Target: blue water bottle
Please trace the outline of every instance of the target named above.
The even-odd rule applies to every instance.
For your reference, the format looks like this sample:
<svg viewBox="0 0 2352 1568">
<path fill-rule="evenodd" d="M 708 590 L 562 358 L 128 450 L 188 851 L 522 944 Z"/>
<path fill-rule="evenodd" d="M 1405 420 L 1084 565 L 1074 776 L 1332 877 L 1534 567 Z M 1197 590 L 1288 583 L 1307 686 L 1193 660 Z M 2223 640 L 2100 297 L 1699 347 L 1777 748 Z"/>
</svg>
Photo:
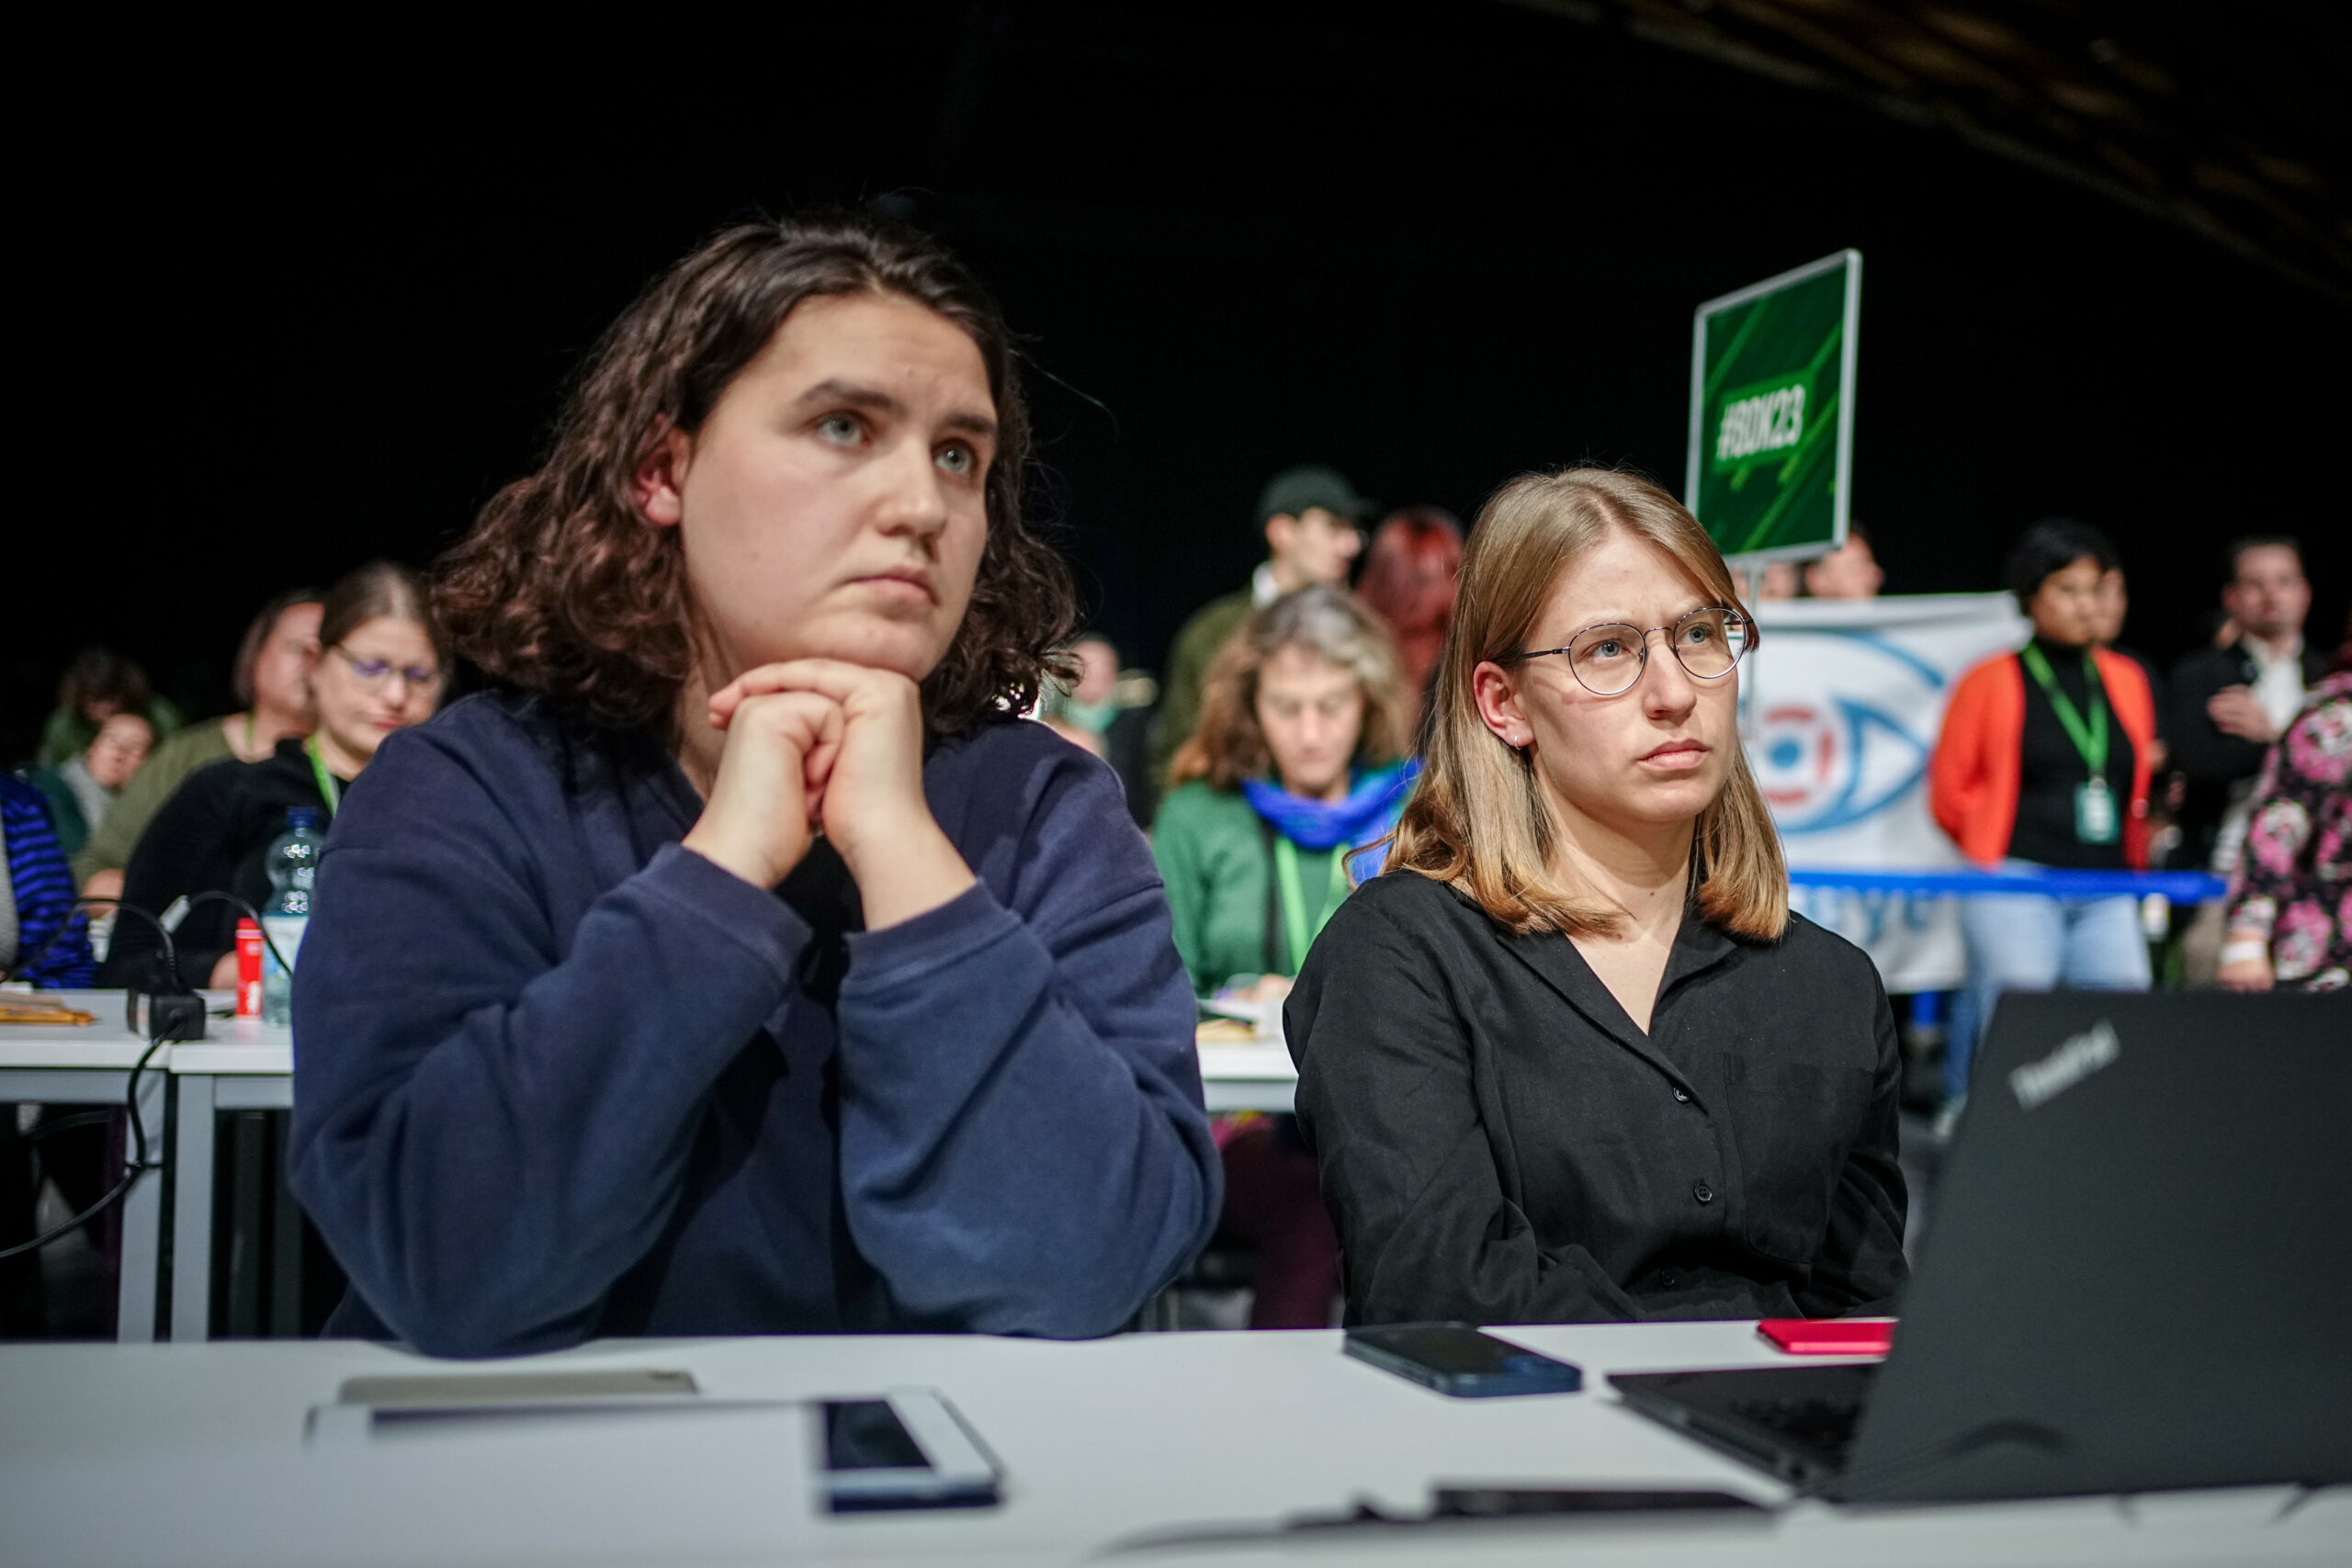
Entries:
<svg viewBox="0 0 2352 1568">
<path fill-rule="evenodd" d="M 289 807 L 287 829 L 269 844 L 265 863 L 274 891 L 261 912 L 261 927 L 267 939 L 263 955 L 262 1018 L 266 1023 L 281 1026 L 290 1024 L 290 966 L 298 963 L 299 949 L 311 911 L 312 890 L 322 840 L 318 831 L 319 812 L 311 807 Z"/>
</svg>

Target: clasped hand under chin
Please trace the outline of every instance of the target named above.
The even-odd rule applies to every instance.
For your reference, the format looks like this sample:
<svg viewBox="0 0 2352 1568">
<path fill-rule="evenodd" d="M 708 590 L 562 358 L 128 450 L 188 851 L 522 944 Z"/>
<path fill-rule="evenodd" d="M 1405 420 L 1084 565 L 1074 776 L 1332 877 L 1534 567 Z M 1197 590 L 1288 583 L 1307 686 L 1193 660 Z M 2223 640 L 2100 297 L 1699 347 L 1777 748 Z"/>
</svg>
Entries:
<svg viewBox="0 0 2352 1568">
<path fill-rule="evenodd" d="M 709 696 L 704 721 L 724 739 L 703 811 L 683 845 L 758 886 L 775 886 L 797 866 L 820 831 L 833 844 L 857 882 L 868 930 L 892 926 L 951 901 L 973 884 L 973 874 L 937 825 L 922 791 L 923 723 L 918 686 L 904 674 L 820 658 L 765 664 L 744 672 Z"/>
</svg>

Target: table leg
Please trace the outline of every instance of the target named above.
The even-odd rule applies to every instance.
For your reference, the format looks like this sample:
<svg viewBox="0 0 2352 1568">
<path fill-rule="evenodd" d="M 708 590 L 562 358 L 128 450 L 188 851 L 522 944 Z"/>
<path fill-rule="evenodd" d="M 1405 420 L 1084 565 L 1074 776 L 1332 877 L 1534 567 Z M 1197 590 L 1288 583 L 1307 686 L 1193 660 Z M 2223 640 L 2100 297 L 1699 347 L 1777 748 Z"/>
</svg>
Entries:
<svg viewBox="0 0 2352 1568">
<path fill-rule="evenodd" d="M 157 1339 L 164 1210 L 164 1173 L 160 1169 L 147 1172 L 135 1180 L 123 1199 L 118 1307 L 118 1339 L 127 1343 L 148 1343 Z M 148 1136 L 147 1158 L 159 1163 L 170 1159 L 173 1142 L 166 1122 L 167 1073 L 153 1071 L 141 1076 L 140 1113 Z"/>
<path fill-rule="evenodd" d="M 170 1330 L 174 1341 L 204 1341 L 209 1337 L 212 1278 L 215 1145 L 216 1130 L 215 1079 L 211 1075 L 192 1073 L 177 1076 L 177 1133 L 172 1156 L 175 1196 L 172 1222 L 173 1260 Z"/>
</svg>

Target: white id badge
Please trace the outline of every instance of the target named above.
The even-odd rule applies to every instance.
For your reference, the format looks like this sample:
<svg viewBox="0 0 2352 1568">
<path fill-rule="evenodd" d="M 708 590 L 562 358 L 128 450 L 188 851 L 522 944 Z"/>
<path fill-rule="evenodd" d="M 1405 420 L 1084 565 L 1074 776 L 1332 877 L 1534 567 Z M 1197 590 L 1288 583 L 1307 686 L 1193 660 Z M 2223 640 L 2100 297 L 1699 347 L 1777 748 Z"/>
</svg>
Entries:
<svg viewBox="0 0 2352 1568">
<path fill-rule="evenodd" d="M 2103 779 L 2093 779 L 2076 788 L 2075 795 L 2075 824 L 2078 840 L 2086 844 L 2104 844 L 2115 841 L 2118 835 L 2119 818 L 2113 794 Z"/>
</svg>

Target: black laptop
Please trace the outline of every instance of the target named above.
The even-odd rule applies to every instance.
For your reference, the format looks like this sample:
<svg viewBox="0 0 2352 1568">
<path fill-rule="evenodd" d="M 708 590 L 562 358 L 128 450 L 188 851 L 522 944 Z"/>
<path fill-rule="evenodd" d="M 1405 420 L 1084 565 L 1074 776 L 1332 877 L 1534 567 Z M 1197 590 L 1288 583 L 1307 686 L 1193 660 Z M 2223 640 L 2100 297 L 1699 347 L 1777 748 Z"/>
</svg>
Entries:
<svg viewBox="0 0 2352 1568">
<path fill-rule="evenodd" d="M 1880 1366 L 1815 1366 L 1614 1376 L 1610 1381 L 1634 1408 L 1797 1484 L 1850 1502 L 1969 1500 L 2216 1485 L 2352 1481 L 2352 999 L 2343 996 L 2071 993 L 2004 998 L 1979 1057 L 1975 1087 L 1941 1176 L 1928 1236 L 1904 1300 L 1893 1354 Z"/>
</svg>

